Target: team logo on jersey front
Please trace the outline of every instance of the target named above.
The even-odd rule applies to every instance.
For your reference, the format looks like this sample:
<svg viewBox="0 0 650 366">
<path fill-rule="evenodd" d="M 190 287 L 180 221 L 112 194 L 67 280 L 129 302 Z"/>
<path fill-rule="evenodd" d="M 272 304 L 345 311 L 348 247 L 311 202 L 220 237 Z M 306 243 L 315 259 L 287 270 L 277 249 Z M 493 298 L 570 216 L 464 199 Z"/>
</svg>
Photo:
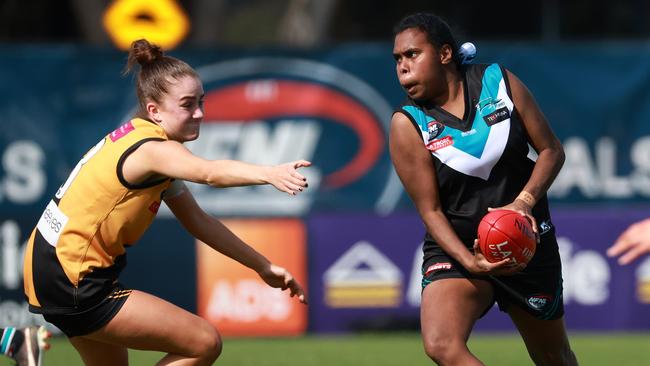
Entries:
<svg viewBox="0 0 650 366">
<path fill-rule="evenodd" d="M 506 120 L 510 118 L 510 113 L 504 101 L 499 98 L 488 97 L 483 99 L 476 104 L 476 108 L 479 113 L 489 127 L 499 122 Z"/>
<path fill-rule="evenodd" d="M 430 142 L 441 134 L 444 129 L 444 125 L 434 119 L 432 121 L 428 122 L 427 127 L 428 137 L 428 141 Z"/>
<path fill-rule="evenodd" d="M 489 114 L 493 112 L 497 109 L 505 105 L 501 99 L 492 97 L 490 96 L 479 101 L 476 105 L 477 110 L 481 115 L 485 115 Z"/>
</svg>

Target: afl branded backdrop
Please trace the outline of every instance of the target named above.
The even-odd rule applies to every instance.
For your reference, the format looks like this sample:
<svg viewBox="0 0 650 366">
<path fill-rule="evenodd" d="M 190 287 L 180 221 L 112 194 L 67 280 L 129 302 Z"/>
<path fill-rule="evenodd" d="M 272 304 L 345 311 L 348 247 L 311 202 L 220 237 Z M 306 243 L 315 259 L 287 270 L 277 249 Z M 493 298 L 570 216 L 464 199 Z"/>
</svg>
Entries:
<svg viewBox="0 0 650 366">
<path fill-rule="evenodd" d="M 438 181 L 440 202 L 444 213 L 462 242 L 471 250 L 477 234 L 478 223 L 487 212 L 488 207 L 501 207 L 513 202 L 530 178 L 535 165 L 525 130 L 513 102 L 506 71 L 498 64 L 465 65 L 462 70 L 465 94 L 465 115 L 460 119 L 435 105 L 408 100 L 397 111 L 407 116 L 422 137 L 424 144 L 431 154 Z M 505 277 L 490 277 L 490 281 L 497 284 L 496 298 L 503 311 L 509 302 L 515 301 L 539 318 L 557 318 L 563 314 L 562 302 L 561 269 L 558 248 L 550 218 L 547 197 L 540 197 L 532 212 L 538 223 L 541 241 L 533 258 L 524 271 Z M 428 232 L 424 241 L 423 286 L 438 279 L 456 277 L 476 278 L 452 258 L 445 254 Z"/>
<path fill-rule="evenodd" d="M 157 213 L 162 193 L 170 184 L 170 178 L 158 179 L 138 185 L 128 184 L 122 174 L 122 167 L 126 158 L 145 142 L 155 140 L 168 140 L 164 130 L 154 123 L 136 118 L 123 125 L 105 137 L 84 156 L 47 206 L 29 240 L 25 255 L 24 275 L 25 291 L 32 312 L 47 314 L 67 314 L 76 313 L 100 303 L 107 296 L 113 297 L 128 296 L 129 290 L 114 292 L 119 274 L 126 264 L 125 246 L 135 243 L 142 235 Z"/>
</svg>

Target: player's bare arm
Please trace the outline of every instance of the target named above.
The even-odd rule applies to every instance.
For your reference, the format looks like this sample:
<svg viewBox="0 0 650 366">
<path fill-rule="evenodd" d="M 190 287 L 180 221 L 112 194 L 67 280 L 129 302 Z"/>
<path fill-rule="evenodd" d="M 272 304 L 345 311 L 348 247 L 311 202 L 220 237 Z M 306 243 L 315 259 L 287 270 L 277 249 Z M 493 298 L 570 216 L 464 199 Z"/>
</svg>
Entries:
<svg viewBox="0 0 650 366">
<path fill-rule="evenodd" d="M 532 208 L 535 204 L 546 192 L 559 172 L 565 160 L 564 151 L 560 141 L 553 132 L 530 91 L 513 73 L 506 71 L 510 83 L 513 100 L 516 111 L 520 116 L 531 144 L 537 153 L 538 158 L 530 178 L 518 198 L 512 203 L 501 208 L 517 211 L 528 217 L 533 224 L 533 228 L 537 233 L 537 225 L 532 213 Z"/>
<path fill-rule="evenodd" d="M 201 209 L 188 189 L 182 187 L 164 200 L 176 217 L 190 234 L 219 252 L 256 271 L 265 282 L 273 287 L 290 290 L 290 295 L 298 297 L 301 302 L 306 303 L 305 295 L 301 286 L 286 269 L 273 264 L 261 254 L 245 243 L 235 235 L 217 219 L 207 214 Z M 176 185 L 183 184 L 174 182 Z"/>
<path fill-rule="evenodd" d="M 126 159 L 123 168 L 124 177 L 131 183 L 135 183 L 148 180 L 155 176 L 160 175 L 218 187 L 228 187 L 269 184 L 283 192 L 294 195 L 304 190 L 308 186 L 306 177 L 299 173 L 297 169 L 310 166 L 310 162 L 303 160 L 296 161 L 274 166 L 265 166 L 230 160 L 208 160 L 195 156 L 181 143 L 174 141 L 151 141 L 145 143 L 141 146 Z"/>
<path fill-rule="evenodd" d="M 398 175 L 423 220 L 427 230 L 444 251 L 457 260 L 469 271 L 473 273 L 490 274 L 505 274 L 515 270 L 511 268 L 506 268 L 510 262 L 508 259 L 494 263 L 489 263 L 478 250 L 474 256 L 460 240 L 447 219 L 441 208 L 437 184 L 437 177 L 433 168 L 432 157 L 424 146 L 420 137 L 409 119 L 401 113 L 395 113 L 392 118 L 390 132 L 390 155 Z"/>
</svg>

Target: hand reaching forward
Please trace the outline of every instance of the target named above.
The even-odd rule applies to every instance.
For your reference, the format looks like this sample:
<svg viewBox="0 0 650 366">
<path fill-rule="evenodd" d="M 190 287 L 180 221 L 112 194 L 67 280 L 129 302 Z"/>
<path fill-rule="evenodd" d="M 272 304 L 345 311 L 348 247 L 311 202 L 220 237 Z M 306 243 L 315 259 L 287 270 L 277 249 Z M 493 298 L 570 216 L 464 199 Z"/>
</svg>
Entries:
<svg viewBox="0 0 650 366">
<path fill-rule="evenodd" d="M 650 253 L 650 218 L 634 223 L 627 228 L 617 239 L 615 243 L 607 250 L 607 255 L 610 257 L 615 257 L 620 256 L 617 261 L 621 265 L 625 265 L 630 263 L 645 254 Z"/>
<path fill-rule="evenodd" d="M 311 162 L 303 160 L 299 160 L 270 167 L 267 173 L 267 182 L 280 191 L 285 192 L 291 195 L 295 195 L 308 187 L 307 179 L 297 171 L 298 168 L 311 166 Z"/>
<path fill-rule="evenodd" d="M 275 288 L 279 288 L 283 290 L 289 289 L 291 297 L 297 296 L 301 303 L 308 304 L 303 290 L 300 285 L 286 269 L 272 264 L 267 267 L 258 273 L 261 278 L 270 286 Z"/>
</svg>

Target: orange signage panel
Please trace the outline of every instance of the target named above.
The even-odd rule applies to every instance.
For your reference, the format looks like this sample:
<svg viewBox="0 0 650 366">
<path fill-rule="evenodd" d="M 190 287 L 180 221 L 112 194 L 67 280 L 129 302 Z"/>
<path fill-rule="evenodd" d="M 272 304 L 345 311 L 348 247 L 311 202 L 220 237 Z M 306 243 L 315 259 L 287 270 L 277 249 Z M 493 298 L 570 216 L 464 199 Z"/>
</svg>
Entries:
<svg viewBox="0 0 650 366">
<path fill-rule="evenodd" d="M 290 336 L 303 334 L 307 327 L 307 307 L 286 291 L 270 287 L 252 270 L 213 250 L 204 243 L 197 241 L 198 309 L 199 315 L 213 323 L 224 336 Z M 301 285 L 306 286 L 307 281 L 306 264 L 306 233 L 304 223 L 297 219 L 233 219 L 222 221 L 231 231 L 274 263 L 288 269 Z"/>
</svg>

